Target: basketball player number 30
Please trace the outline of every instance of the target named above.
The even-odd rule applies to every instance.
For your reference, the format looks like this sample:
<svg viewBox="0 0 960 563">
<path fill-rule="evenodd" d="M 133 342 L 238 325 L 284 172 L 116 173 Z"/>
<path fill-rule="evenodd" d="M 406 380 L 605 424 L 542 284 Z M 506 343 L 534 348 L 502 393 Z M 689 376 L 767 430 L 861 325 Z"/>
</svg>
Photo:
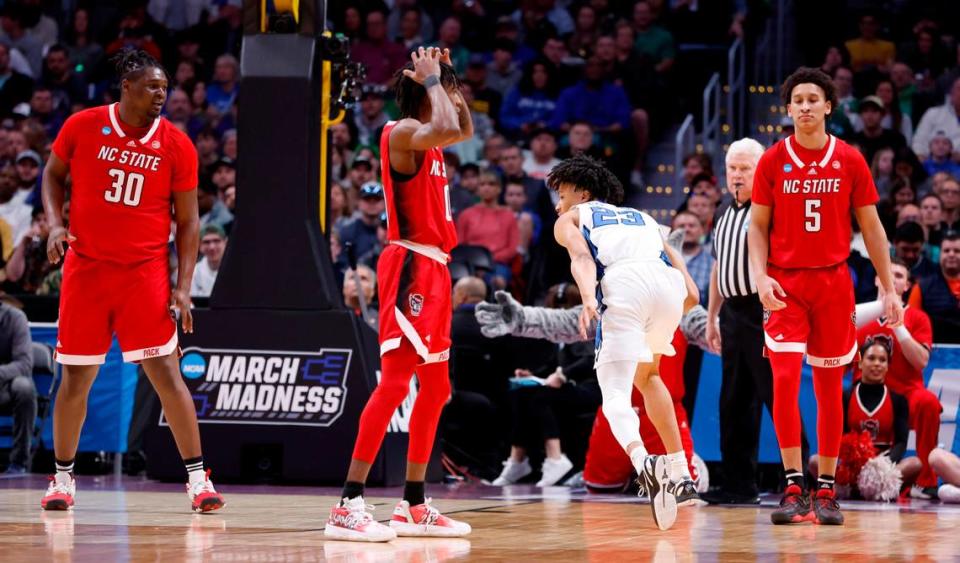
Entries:
<svg viewBox="0 0 960 563">
<path fill-rule="evenodd" d="M 108 174 L 114 179 L 111 187 L 105 192 L 104 196 L 106 201 L 112 203 L 122 203 L 127 206 L 136 207 L 140 202 L 144 181 L 144 175 L 132 172 L 128 173 L 120 169 L 109 169 Z"/>
<path fill-rule="evenodd" d="M 808 232 L 819 232 L 821 228 L 821 213 L 820 215 L 821 200 L 817 199 L 809 199 L 805 201 L 805 230 Z"/>
</svg>

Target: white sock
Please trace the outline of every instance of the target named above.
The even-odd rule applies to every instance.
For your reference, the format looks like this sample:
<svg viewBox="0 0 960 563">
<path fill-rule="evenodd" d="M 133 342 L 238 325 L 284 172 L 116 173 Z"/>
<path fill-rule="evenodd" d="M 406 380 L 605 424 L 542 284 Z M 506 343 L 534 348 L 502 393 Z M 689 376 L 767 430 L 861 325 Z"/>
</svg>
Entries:
<svg viewBox="0 0 960 563">
<path fill-rule="evenodd" d="M 642 474 L 644 461 L 649 455 L 644 445 L 642 443 L 632 451 L 629 456 L 634 467 L 638 474 L 638 475 Z"/>
<path fill-rule="evenodd" d="M 683 450 L 667 454 L 667 460 L 669 464 L 669 468 L 670 480 L 676 482 L 687 480 L 692 480 L 687 463 L 685 453 Z"/>
<path fill-rule="evenodd" d="M 71 461 L 64 463 L 56 461 L 56 468 L 55 479 L 58 484 L 69 484 L 73 478 L 74 462 L 72 459 Z"/>
<path fill-rule="evenodd" d="M 188 473 L 189 484 L 192 486 L 198 483 L 206 480 L 206 474 L 202 457 L 194 458 L 185 461 L 185 465 Z"/>
</svg>

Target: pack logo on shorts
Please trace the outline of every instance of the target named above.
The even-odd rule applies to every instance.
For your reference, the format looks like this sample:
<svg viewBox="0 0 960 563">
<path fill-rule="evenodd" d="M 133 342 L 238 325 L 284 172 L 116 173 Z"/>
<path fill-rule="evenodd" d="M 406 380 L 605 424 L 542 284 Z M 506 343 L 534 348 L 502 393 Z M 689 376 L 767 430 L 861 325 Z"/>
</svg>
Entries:
<svg viewBox="0 0 960 563">
<path fill-rule="evenodd" d="M 411 313 L 414 316 L 419 316 L 422 310 L 423 305 L 424 301 L 424 297 L 420 294 L 410 294 L 408 300 Z"/>
</svg>

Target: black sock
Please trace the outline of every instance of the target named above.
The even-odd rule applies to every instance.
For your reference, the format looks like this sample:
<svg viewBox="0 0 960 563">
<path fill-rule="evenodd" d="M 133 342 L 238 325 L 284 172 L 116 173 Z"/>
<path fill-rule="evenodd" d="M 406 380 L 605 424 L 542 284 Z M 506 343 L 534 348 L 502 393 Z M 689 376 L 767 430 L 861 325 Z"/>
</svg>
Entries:
<svg viewBox="0 0 960 563">
<path fill-rule="evenodd" d="M 194 458 L 184 459 L 183 461 L 189 478 L 190 474 L 198 471 L 201 472 L 204 470 L 204 464 L 202 455 Z"/>
<path fill-rule="evenodd" d="M 787 469 L 785 472 L 785 476 L 788 487 L 791 484 L 799 486 L 801 490 L 805 490 L 805 486 L 803 473 L 797 470 L 793 469 Z"/>
<path fill-rule="evenodd" d="M 364 492 L 364 483 L 352 481 L 346 481 L 342 490 L 341 498 L 350 499 L 363 496 Z"/>
<path fill-rule="evenodd" d="M 832 475 L 821 474 L 818 478 L 818 490 L 826 489 L 833 490 L 835 482 L 835 477 Z"/>
<path fill-rule="evenodd" d="M 403 496 L 403 500 L 405 500 L 412 506 L 424 504 L 425 500 L 425 485 L 423 481 L 406 481 Z"/>
<path fill-rule="evenodd" d="M 57 472 L 66 472 L 73 475 L 74 469 L 74 459 L 67 460 L 63 460 L 55 459 L 56 469 Z"/>
</svg>

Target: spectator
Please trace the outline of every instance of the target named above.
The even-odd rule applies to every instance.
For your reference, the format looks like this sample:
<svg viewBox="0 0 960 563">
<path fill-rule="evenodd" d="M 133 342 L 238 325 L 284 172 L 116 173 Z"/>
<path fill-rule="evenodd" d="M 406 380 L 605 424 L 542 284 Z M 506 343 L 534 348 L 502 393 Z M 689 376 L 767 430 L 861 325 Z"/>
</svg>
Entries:
<svg viewBox="0 0 960 563">
<path fill-rule="evenodd" d="M 841 47 L 834 45 L 829 45 L 824 55 L 824 61 L 820 67 L 821 71 L 835 79 L 834 75 L 837 69 L 841 68 L 844 62 L 845 54 Z M 838 93 L 838 99 L 840 98 L 839 91 Z"/>
<path fill-rule="evenodd" d="M 339 27 L 341 32 L 353 42 L 357 41 L 362 36 L 363 18 L 358 6 L 348 5 L 344 9 L 341 23 Z"/>
<path fill-rule="evenodd" d="M 881 123 L 881 127 L 900 133 L 906 141 L 906 145 L 909 146 L 912 140 L 913 132 L 913 124 L 910 115 L 903 112 L 901 108 L 899 94 L 893 82 L 888 79 L 881 79 L 877 84 L 875 90 L 875 95 L 883 102 L 884 113 Z"/>
<path fill-rule="evenodd" d="M 70 62 L 68 50 L 65 46 L 58 44 L 51 46 L 47 53 L 41 83 L 52 91 L 55 97 L 54 104 L 56 108 L 69 108 L 72 103 L 84 103 L 89 100 L 87 83 L 73 72 L 74 65 Z"/>
<path fill-rule="evenodd" d="M 352 216 L 353 211 L 348 202 L 345 190 L 341 184 L 334 182 L 330 184 L 330 193 L 328 203 L 330 210 L 330 219 L 333 225 L 333 231 L 338 232 L 342 227 Z"/>
<path fill-rule="evenodd" d="M 548 37 L 544 42 L 541 49 L 541 59 L 548 65 L 551 74 L 554 78 L 557 85 L 559 88 L 570 86 L 578 80 L 579 76 L 579 67 L 574 67 L 568 53 L 564 43 L 559 37 Z"/>
<path fill-rule="evenodd" d="M 712 200 L 707 196 L 703 194 L 692 193 L 687 201 L 687 210 L 698 218 L 703 226 L 704 232 L 710 232 L 713 228 L 713 220 L 716 210 L 716 206 Z"/>
<path fill-rule="evenodd" d="M 90 12 L 84 8 L 78 8 L 74 13 L 69 26 L 65 33 L 65 40 L 71 64 L 79 76 L 87 83 L 103 57 L 104 52 L 102 46 L 96 42 L 90 29 Z"/>
<path fill-rule="evenodd" d="M 938 195 L 931 193 L 920 199 L 920 223 L 925 232 L 926 245 L 924 250 L 926 257 L 935 263 L 939 263 L 939 248 L 943 233 L 943 203 Z"/>
<path fill-rule="evenodd" d="M 386 211 L 380 214 L 376 235 L 376 242 L 373 248 L 372 248 L 358 258 L 358 263 L 368 266 L 376 272 L 379 258 L 384 248 L 387 244 L 387 230 L 388 228 Z"/>
<path fill-rule="evenodd" d="M 366 311 L 365 318 L 370 319 L 375 327 L 378 314 L 378 308 L 375 304 L 377 279 L 376 272 L 369 266 L 358 264 L 355 277 L 353 268 L 346 269 L 343 281 L 342 293 L 345 305 L 357 316 L 364 316 L 362 310 L 357 286 L 356 277 L 359 277 L 359 284 L 362 289 Z"/>
<path fill-rule="evenodd" d="M 483 151 L 482 155 L 483 159 L 477 163 L 482 167 L 493 169 L 499 165 L 500 154 L 506 143 L 506 139 L 501 134 L 493 134 L 484 141 Z"/>
<path fill-rule="evenodd" d="M 894 166 L 894 170 L 897 177 L 902 178 L 914 188 L 914 192 L 916 192 L 916 187 L 924 184 L 927 176 L 922 164 L 910 148 L 905 146 L 895 151 Z"/>
<path fill-rule="evenodd" d="M 6 281 L 4 285 L 5 291 L 12 293 L 35 293 L 45 278 L 59 266 L 49 262 L 46 252 L 47 237 L 49 232 L 42 207 L 38 207 L 33 210 L 30 230 L 26 234 L 17 244 L 5 265 L 4 270 Z"/>
<path fill-rule="evenodd" d="M 457 225 L 458 243 L 465 245 L 474 245 L 486 247 L 491 253 L 495 262 L 495 271 L 491 282 L 499 289 L 505 288 L 511 277 L 511 263 L 516 256 L 519 243 L 519 232 L 516 219 L 511 211 L 497 203 L 501 189 L 500 177 L 491 172 L 482 172 L 480 176 L 477 194 L 480 199 L 479 203 L 463 211 L 458 218 Z"/>
<path fill-rule="evenodd" d="M 557 150 L 557 143 L 553 134 L 547 128 L 536 130 L 530 135 L 530 150 L 524 152 L 523 171 L 530 177 L 541 181 L 545 181 L 550 172 L 560 161 L 556 156 Z"/>
<path fill-rule="evenodd" d="M 934 193 L 940 197 L 943 207 L 943 214 L 944 230 L 960 230 L 960 180 L 952 176 L 946 176 L 941 183 L 939 187 L 934 186 Z"/>
<path fill-rule="evenodd" d="M 220 114 L 225 114 L 229 112 L 230 108 L 235 102 L 239 87 L 240 70 L 238 60 L 231 54 L 225 54 L 217 57 L 212 81 L 207 87 L 206 101 Z"/>
<path fill-rule="evenodd" d="M 196 127 L 196 133 L 202 126 L 199 119 L 193 120 L 194 109 L 188 93 L 181 88 L 172 88 L 168 94 L 164 111 L 165 116 L 172 122 L 181 122 L 186 125 L 189 133 L 192 125 Z"/>
<path fill-rule="evenodd" d="M 500 114 L 500 125 L 503 131 L 515 139 L 525 137 L 534 131 L 544 128 L 551 122 L 555 110 L 558 95 L 552 68 L 546 61 L 538 60 L 528 65 L 517 85 L 506 94 Z"/>
<path fill-rule="evenodd" d="M 575 85 L 564 89 L 560 94 L 550 128 L 568 132 L 575 121 L 587 121 L 597 132 L 614 135 L 624 131 L 628 131 L 631 125 L 631 107 L 622 87 L 604 80 L 602 63 L 597 57 L 591 57 L 586 63 L 584 71 L 584 79 Z"/>
<path fill-rule="evenodd" d="M 34 89 L 30 102 L 30 108 L 29 117 L 39 123 L 43 128 L 46 138 L 51 139 L 55 138 L 63 124 L 64 120 L 62 116 L 55 110 L 54 103 L 53 94 L 49 89 L 44 86 L 39 86 Z"/>
<path fill-rule="evenodd" d="M 12 241 L 21 241 L 29 230 L 32 220 L 32 207 L 13 199 L 18 190 L 19 179 L 14 166 L 8 166 L 0 170 L 0 217 L 12 228 Z M 8 257 L 14 248 L 4 245 L 3 254 L 4 260 Z"/>
<path fill-rule="evenodd" d="M 362 87 L 360 102 L 360 111 L 355 113 L 355 121 L 358 143 L 365 145 L 379 144 L 379 137 L 378 133 L 390 118 L 384 110 L 384 97 L 387 91 L 385 87 L 377 84 L 367 84 Z"/>
<path fill-rule="evenodd" d="M 894 180 L 894 158 L 895 154 L 893 149 L 888 147 L 883 147 L 876 151 L 871 162 L 871 174 L 873 179 L 879 196 L 883 198 L 888 195 Z"/>
<path fill-rule="evenodd" d="M 896 228 L 892 238 L 893 243 L 894 257 L 902 261 L 908 267 L 915 278 L 920 278 L 935 273 L 938 269 L 936 265 L 924 257 L 923 250 L 925 241 L 923 228 L 917 222 L 906 222 Z"/>
<path fill-rule="evenodd" d="M 684 186 L 689 187 L 693 187 L 694 178 L 702 174 L 707 174 L 712 177 L 714 176 L 712 165 L 712 159 L 708 154 L 702 153 L 691 153 L 683 157 L 682 163 L 684 168 L 683 173 Z"/>
<path fill-rule="evenodd" d="M 470 57 L 470 52 L 464 46 L 460 44 L 462 28 L 460 20 L 456 17 L 452 16 L 445 19 L 440 26 L 438 34 L 438 40 L 434 46 L 444 49 L 449 49 L 451 61 L 458 75 L 462 75 L 466 70 Z"/>
<path fill-rule="evenodd" d="M 901 207 L 897 215 L 896 222 L 897 227 L 907 222 L 911 222 L 920 223 L 921 213 L 919 205 L 913 203 L 909 203 Z"/>
<path fill-rule="evenodd" d="M 719 206 L 723 197 L 723 194 L 716 182 L 716 178 L 711 175 L 706 173 L 702 173 L 693 178 L 691 186 L 691 193 L 704 195 L 710 199 L 715 206 Z"/>
<path fill-rule="evenodd" d="M 914 69 L 917 74 L 933 77 L 940 76 L 949 64 L 949 56 L 946 51 L 936 28 L 932 25 L 919 24 L 914 30 L 914 41 L 904 46 L 901 50 L 900 59 Z"/>
<path fill-rule="evenodd" d="M 514 89 L 524 74 L 512 57 L 516 47 L 512 41 L 505 39 L 497 39 L 494 44 L 492 55 L 492 60 L 487 67 L 487 73 L 486 86 L 500 94 L 502 100 L 510 91 Z"/>
<path fill-rule="evenodd" d="M 888 147 L 896 151 L 907 146 L 904 136 L 898 132 L 883 127 L 882 123 L 885 105 L 883 101 L 877 96 L 868 96 L 859 103 L 860 121 L 862 125 L 862 130 L 851 138 L 852 142 L 859 146 L 868 162 L 872 161 L 875 154 L 880 148 Z"/>
<path fill-rule="evenodd" d="M 24 18 L 23 7 L 16 4 L 11 3 L 5 5 L 0 13 L 0 39 L 21 53 L 29 64 L 30 76 L 35 78 L 41 76 L 44 44 L 24 27 Z"/>
<path fill-rule="evenodd" d="M 380 224 L 380 216 L 385 210 L 384 196 L 382 185 L 376 182 L 369 181 L 360 188 L 358 207 L 353 219 L 343 225 L 339 232 L 341 242 L 345 249 L 351 245 L 355 256 L 359 257 L 370 251 L 377 243 L 377 230 Z"/>
<path fill-rule="evenodd" d="M 529 256 L 529 251 L 538 241 L 542 224 L 540 217 L 534 213 L 530 212 L 526 206 L 527 200 L 525 188 L 522 183 L 507 180 L 504 199 L 506 205 L 514 214 L 517 221 L 519 236 L 519 242 L 518 251 L 521 256 L 525 257 Z"/>
<path fill-rule="evenodd" d="M 0 115 L 5 116 L 10 114 L 15 106 L 29 101 L 32 95 L 33 82 L 30 77 L 11 68 L 11 53 L 10 48 L 6 43 L 0 42 Z"/>
<path fill-rule="evenodd" d="M 531 22 L 536 22 L 542 30 L 543 27 L 552 28 L 557 37 L 564 37 L 575 31 L 574 21 L 567 9 L 553 0 L 540 0 L 535 3 L 522 3 L 521 8 L 515 11 L 511 16 L 517 24 L 530 26 Z M 525 37 L 526 42 L 535 43 L 535 37 Z"/>
<path fill-rule="evenodd" d="M 210 297 L 215 283 L 228 240 L 224 229 L 215 224 L 208 224 L 200 230 L 200 251 L 203 257 L 196 266 L 190 292 L 192 297 Z"/>
<path fill-rule="evenodd" d="M 208 127 L 206 127 L 198 132 L 196 137 L 195 144 L 198 155 L 199 165 L 201 168 L 208 167 L 218 160 L 219 156 L 218 152 L 219 148 L 218 136 L 214 130 Z"/>
<path fill-rule="evenodd" d="M 860 34 L 857 38 L 846 41 L 845 46 L 850 58 L 851 67 L 856 74 L 868 70 L 875 69 L 884 73 L 888 72 L 896 56 L 896 48 L 892 42 L 877 38 L 880 25 L 876 15 L 868 12 L 860 16 L 859 23 Z"/>
<path fill-rule="evenodd" d="M 234 217 L 219 196 L 219 189 L 209 178 L 205 178 L 200 181 L 200 185 L 198 191 L 198 209 L 200 216 L 200 222 L 201 228 L 210 225 L 216 225 L 223 229 L 233 222 Z"/>
<path fill-rule="evenodd" d="M 902 177 L 897 177 L 894 181 L 886 198 L 882 200 L 878 203 L 878 211 L 889 238 L 896 226 L 896 220 L 902 208 L 908 204 L 916 204 L 916 192 L 907 179 Z"/>
<path fill-rule="evenodd" d="M 633 21 L 636 36 L 634 48 L 641 58 L 647 58 L 658 73 L 663 74 L 667 72 L 672 68 L 675 58 L 675 54 L 673 37 L 670 32 L 655 24 L 655 18 L 649 2 L 642 0 L 634 4 L 633 13 Z"/>
<path fill-rule="evenodd" d="M 210 167 L 211 175 L 211 180 L 218 189 L 220 195 L 228 187 L 236 184 L 236 165 L 234 161 L 228 157 L 221 157 Z"/>
<path fill-rule="evenodd" d="M 915 82 L 914 72 L 908 65 L 901 62 L 897 62 L 892 66 L 890 79 L 898 93 L 898 101 L 900 110 L 902 114 L 911 118 L 911 122 L 915 124 L 918 123 L 921 111 L 926 104 L 924 99 L 928 96 L 922 96 L 919 91 Z"/>
<path fill-rule="evenodd" d="M 468 83 L 463 83 L 459 89 L 470 111 L 474 126 L 474 140 L 478 142 L 484 142 L 495 133 L 493 116 L 478 108 L 489 108 L 488 104 L 482 101 L 478 102 L 475 95 L 474 87 Z M 475 160 L 475 155 L 466 161 Z"/>
<path fill-rule="evenodd" d="M 567 38 L 567 45 L 570 52 L 581 58 L 587 58 L 592 52 L 599 36 L 599 32 L 597 16 L 595 9 L 589 4 L 583 4 L 576 10 L 575 27 L 575 31 Z"/>
<path fill-rule="evenodd" d="M 463 76 L 462 82 L 471 87 L 474 100 L 469 104 L 472 110 L 488 116 L 493 123 L 499 115 L 502 102 L 502 94 L 487 86 L 487 62 L 483 54 L 475 54 L 470 56 L 466 71 Z"/>
<path fill-rule="evenodd" d="M 693 280 L 700 291 L 701 305 L 706 307 L 709 296 L 710 273 L 714 263 L 714 257 L 703 244 L 704 236 L 704 226 L 699 217 L 688 211 L 681 211 L 675 215 L 671 227 L 675 230 L 684 230 L 682 249 L 682 255 L 687 268 Z"/>
<path fill-rule="evenodd" d="M 366 14 L 365 38 L 355 42 L 351 48 L 351 58 L 365 65 L 366 69 L 368 82 L 383 85 L 387 85 L 396 70 L 404 65 L 408 60 L 407 51 L 402 45 L 391 40 L 387 37 L 386 16 L 385 12 L 375 9 Z"/>
<path fill-rule="evenodd" d="M 476 195 L 479 179 L 480 168 L 476 163 L 467 163 L 460 166 L 458 173 L 450 192 L 451 205 L 453 212 L 454 220 L 456 220 L 462 211 L 477 203 L 478 199 Z"/>
<path fill-rule="evenodd" d="M 407 51 L 411 51 L 426 43 L 422 30 L 422 21 L 425 16 L 420 9 L 414 6 L 408 6 L 398 10 L 392 11 L 388 19 L 388 30 L 391 30 L 390 36 L 395 38 Z M 399 13 L 399 25 L 395 28 L 390 25 L 395 19 Z"/>
<path fill-rule="evenodd" d="M 525 188 L 527 205 L 546 223 L 552 225 L 555 214 L 554 205 L 544 182 L 528 176 L 523 168 L 523 155 L 521 150 L 517 145 L 506 144 L 501 151 L 499 164 L 504 176 L 504 183 L 511 182 L 522 184 Z"/>
<path fill-rule="evenodd" d="M 960 123 L 958 119 L 960 107 L 960 78 L 956 78 L 952 85 L 949 94 L 949 98 L 943 105 L 932 107 L 924 113 L 915 131 L 911 147 L 919 158 L 924 159 L 928 156 L 930 144 L 933 137 L 941 133 L 949 137 L 954 147 L 960 147 Z"/>
<path fill-rule="evenodd" d="M 32 342 L 27 318 L 22 311 L 6 304 L 0 303 L 0 405 L 11 406 L 13 412 L 12 445 L 9 464 L 6 470 L 7 476 L 27 473 L 31 459 L 31 439 L 34 431 L 36 416 L 36 391 L 32 377 L 33 360 L 32 351 Z"/>
<path fill-rule="evenodd" d="M 17 155 L 15 162 L 15 168 L 17 173 L 19 189 L 13 197 L 13 201 L 26 204 L 31 207 L 40 205 L 40 171 L 43 163 L 39 154 L 32 150 L 26 150 Z"/>
<path fill-rule="evenodd" d="M 933 326 L 934 342 L 960 344 L 960 234 L 953 232 L 945 233 L 941 243 L 940 270 L 920 277 L 912 291 L 908 303 L 912 307 L 920 308 L 929 315 Z"/>
<path fill-rule="evenodd" d="M 931 176 L 939 172 L 944 172 L 954 177 L 960 177 L 960 164 L 952 160 L 953 152 L 953 146 L 949 137 L 942 131 L 937 131 L 934 136 L 930 141 L 928 157 L 923 163 L 925 171 Z"/>
</svg>

